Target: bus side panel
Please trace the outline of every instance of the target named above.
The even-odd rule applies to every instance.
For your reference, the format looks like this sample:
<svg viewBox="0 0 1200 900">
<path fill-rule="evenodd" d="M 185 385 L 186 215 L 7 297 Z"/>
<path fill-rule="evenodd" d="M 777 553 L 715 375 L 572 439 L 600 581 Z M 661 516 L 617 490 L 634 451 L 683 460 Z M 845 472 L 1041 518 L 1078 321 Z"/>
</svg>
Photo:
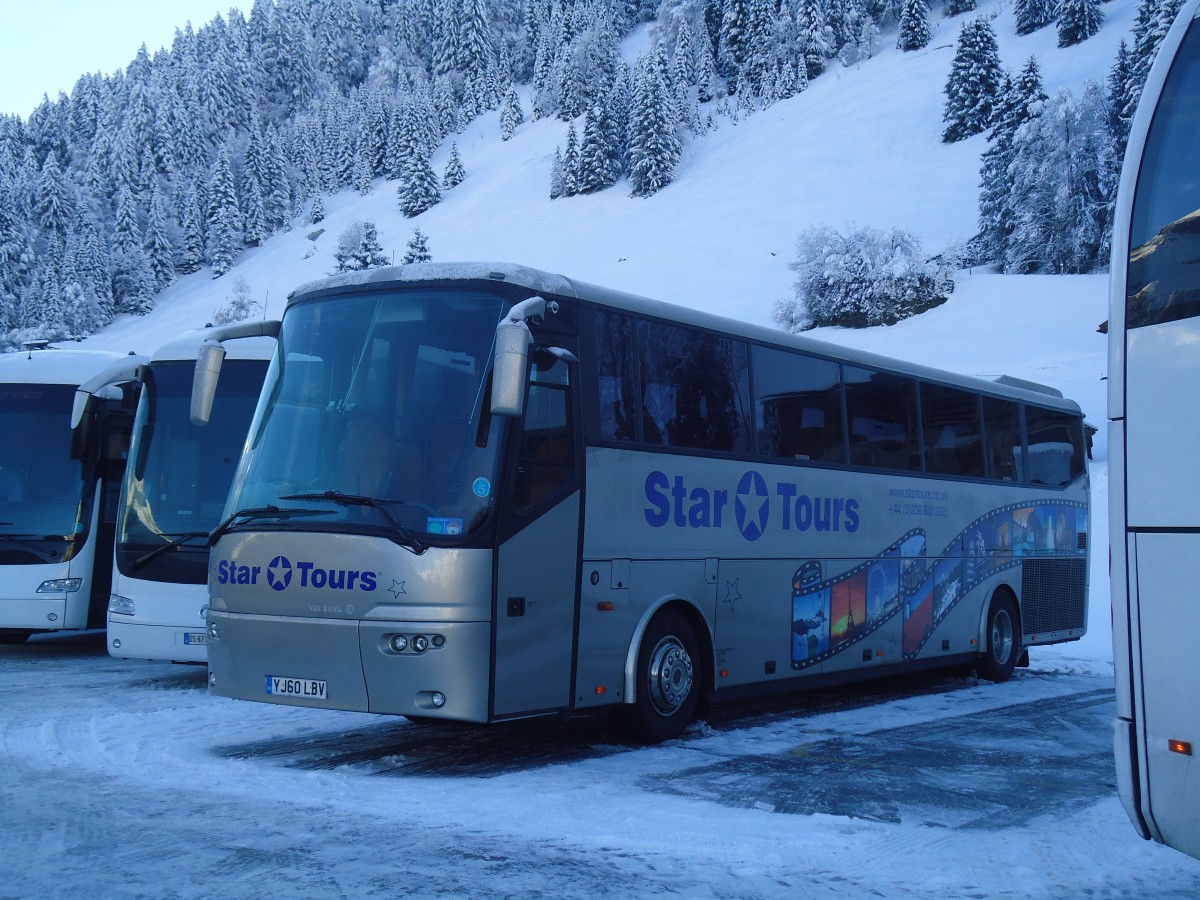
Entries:
<svg viewBox="0 0 1200 900">
<path fill-rule="evenodd" d="M 575 493 L 520 531 L 499 549 L 496 594 L 496 620 L 494 716 L 502 716 L 570 706 L 570 681 L 578 565 L 579 493 Z"/>
<path fill-rule="evenodd" d="M 1142 804 L 1148 820 L 1166 843 L 1194 857 L 1200 857 L 1200 761 L 1195 754 L 1200 753 L 1200 704 L 1196 703 L 1194 678 L 1189 674 L 1194 663 L 1196 634 L 1200 627 L 1200 603 L 1174 602 L 1173 598 L 1194 597 L 1200 578 L 1200 534 L 1140 534 L 1135 537 L 1135 555 L 1131 571 L 1137 592 L 1138 626 L 1145 646 L 1154 647 L 1156 659 L 1178 661 L 1179 666 L 1142 666 L 1140 671 L 1144 714 L 1143 750 L 1146 762 L 1146 791 Z M 1172 752 L 1171 745 L 1175 742 L 1188 742 L 1190 753 Z"/>
<path fill-rule="evenodd" d="M 1128 472 L 1128 527 L 1133 528 L 1200 528 L 1200 505 L 1194 501 L 1200 494 L 1200 467 L 1195 464 L 1196 447 L 1200 446 L 1200 392 L 1182 387 L 1191 383 L 1196 367 L 1196 348 L 1200 341 L 1200 319 L 1195 318 L 1158 325 L 1150 325 L 1129 331 L 1127 348 L 1126 421 Z"/>
<path fill-rule="evenodd" d="M 797 579 L 797 561 L 791 560 L 752 559 L 720 559 L 718 571 L 716 614 L 716 662 L 719 670 L 729 674 L 717 679 L 719 689 L 821 672 L 821 657 L 828 649 L 828 615 L 824 599 L 828 589 L 802 584 Z"/>
</svg>

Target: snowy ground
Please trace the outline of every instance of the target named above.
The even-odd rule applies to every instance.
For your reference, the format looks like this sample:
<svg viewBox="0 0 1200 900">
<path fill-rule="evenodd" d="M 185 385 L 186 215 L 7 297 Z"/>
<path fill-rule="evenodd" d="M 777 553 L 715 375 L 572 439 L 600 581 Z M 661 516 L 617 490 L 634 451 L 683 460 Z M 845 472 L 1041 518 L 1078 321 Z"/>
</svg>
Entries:
<svg viewBox="0 0 1200 900">
<path fill-rule="evenodd" d="M 39 637 L 19 647 L 0 647 L 0 835 L 0 897 L 181 897 L 544 896 L 833 897 L 858 896 L 963 898 L 1200 895 L 1200 862 L 1137 838 L 1116 799 L 1109 737 L 1113 703 L 1107 608 L 1093 602 L 1093 629 L 1082 642 L 1034 651 L 1032 665 L 1004 686 L 929 676 L 722 708 L 680 740 L 635 750 L 615 743 L 604 720 L 536 721 L 485 729 L 419 726 L 394 718 L 242 703 L 208 695 L 203 669 L 107 658 L 101 635 Z"/>
</svg>

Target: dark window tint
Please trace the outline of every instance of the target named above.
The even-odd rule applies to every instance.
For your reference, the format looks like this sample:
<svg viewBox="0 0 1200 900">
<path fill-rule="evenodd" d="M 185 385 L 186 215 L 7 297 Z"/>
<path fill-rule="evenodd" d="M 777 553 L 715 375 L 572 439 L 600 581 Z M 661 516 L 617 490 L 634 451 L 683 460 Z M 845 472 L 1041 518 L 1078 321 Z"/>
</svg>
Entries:
<svg viewBox="0 0 1200 900">
<path fill-rule="evenodd" d="M 939 474 L 979 477 L 984 476 L 984 456 L 981 438 L 978 396 L 964 391 L 932 384 L 922 384 L 921 395 L 926 471 Z"/>
<path fill-rule="evenodd" d="M 518 467 L 514 485 L 513 503 L 516 510 L 522 512 L 532 509 L 572 481 L 574 474 L 574 459 L 569 398 L 569 369 L 565 362 L 558 362 L 541 372 L 535 367 L 529 389 L 519 452 Z"/>
<path fill-rule="evenodd" d="M 985 441 L 988 475 L 991 479 L 1018 482 L 1024 480 L 1022 460 L 1020 407 L 1017 403 L 992 397 L 983 397 L 985 428 Z"/>
<path fill-rule="evenodd" d="M 1130 249 L 1126 289 L 1126 326 L 1130 328 L 1200 315 L 1200 105 L 1200 27 L 1192 23 L 1171 68 L 1149 130 L 1137 182 L 1130 233 Z"/>
<path fill-rule="evenodd" d="M 605 440 L 632 441 L 637 439 L 635 414 L 637 408 L 636 383 L 636 368 L 634 352 L 634 322 L 629 318 L 620 314 L 602 312 L 597 314 L 597 339 L 600 409 L 600 437 Z"/>
<path fill-rule="evenodd" d="M 1025 410 L 1028 459 L 1027 481 L 1032 484 L 1065 485 L 1084 472 L 1084 454 L 1082 424 L 1078 417 L 1063 413 L 1027 405 Z"/>
<path fill-rule="evenodd" d="M 744 452 L 749 450 L 747 345 L 716 335 L 679 327 L 643 322 L 640 331 L 641 367 L 642 440 L 647 443 L 686 448 Z"/>
<path fill-rule="evenodd" d="M 844 369 L 850 463 L 862 467 L 920 471 L 921 465 L 916 425 L 916 382 L 902 377 L 846 365 Z"/>
<path fill-rule="evenodd" d="M 755 392 L 757 403 L 758 450 L 762 455 L 792 459 L 842 463 L 846 461 L 842 414 L 839 364 L 833 362 L 756 346 L 753 351 Z"/>
</svg>

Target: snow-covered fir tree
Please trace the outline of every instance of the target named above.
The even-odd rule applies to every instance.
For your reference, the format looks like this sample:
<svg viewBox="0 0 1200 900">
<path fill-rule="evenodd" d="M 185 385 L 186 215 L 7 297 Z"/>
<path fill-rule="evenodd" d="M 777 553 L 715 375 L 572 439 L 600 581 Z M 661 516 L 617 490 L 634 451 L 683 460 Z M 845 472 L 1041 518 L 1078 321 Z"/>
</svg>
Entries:
<svg viewBox="0 0 1200 900">
<path fill-rule="evenodd" d="M 652 195 L 672 181 L 682 150 L 677 130 L 677 123 L 663 75 L 652 58 L 644 58 L 638 68 L 629 123 L 629 178 L 632 196 L 643 197 Z"/>
<path fill-rule="evenodd" d="M 899 22 L 899 31 L 897 41 L 897 48 L 903 51 L 917 50 L 927 46 L 932 36 L 931 15 L 928 0 L 902 0 Z"/>
<path fill-rule="evenodd" d="M 450 190 L 462 183 L 466 176 L 465 169 L 462 162 L 456 141 L 452 146 L 442 178 L 442 187 L 446 190 Z"/>
<path fill-rule="evenodd" d="M 334 255 L 336 265 L 335 272 L 357 271 L 390 265 L 390 259 L 382 250 L 375 223 L 369 219 L 352 222 L 339 236 Z"/>
<path fill-rule="evenodd" d="M 406 251 L 401 262 L 405 265 L 432 261 L 432 256 L 429 249 L 427 237 L 419 227 L 414 229 L 412 236 L 406 246 Z"/>
<path fill-rule="evenodd" d="M 1085 40 L 1098 32 L 1103 18 L 1101 7 L 1101 0 L 1059 0 L 1057 12 L 1058 46 L 1067 47 Z"/>
<path fill-rule="evenodd" d="M 1029 34 L 1053 22 L 1056 16 L 1058 5 L 1057 0 L 1014 0 L 1013 8 L 1017 34 L 1024 35 Z"/>
<path fill-rule="evenodd" d="M 954 142 L 984 132 L 993 124 L 994 112 L 1002 86 L 1004 74 L 999 59 L 999 49 L 995 34 L 985 18 L 976 18 L 962 26 L 944 93 L 946 97 L 943 119 L 946 125 L 941 138 L 945 142 Z"/>
<path fill-rule="evenodd" d="M 510 140 L 515 133 L 517 128 L 525 121 L 519 97 L 514 87 L 510 87 L 504 98 L 501 113 L 501 139 L 505 141 Z"/>
</svg>

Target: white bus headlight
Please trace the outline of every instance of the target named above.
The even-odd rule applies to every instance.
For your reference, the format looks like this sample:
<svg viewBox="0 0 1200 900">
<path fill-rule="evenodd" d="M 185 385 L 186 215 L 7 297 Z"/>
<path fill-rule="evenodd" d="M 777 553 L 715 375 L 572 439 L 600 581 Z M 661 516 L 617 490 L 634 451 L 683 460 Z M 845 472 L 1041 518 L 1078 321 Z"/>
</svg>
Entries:
<svg viewBox="0 0 1200 900">
<path fill-rule="evenodd" d="M 36 590 L 36 593 L 50 593 L 75 592 L 80 589 L 82 582 L 82 578 L 63 578 L 59 579 L 52 579 L 42 582 Z"/>
<path fill-rule="evenodd" d="M 119 595 L 111 594 L 108 609 L 110 613 L 132 616 L 135 615 L 135 605 L 132 599 Z"/>
<path fill-rule="evenodd" d="M 391 637 L 390 642 L 390 646 L 393 652 L 399 653 L 405 651 L 409 645 L 406 636 L 397 634 Z"/>
</svg>

